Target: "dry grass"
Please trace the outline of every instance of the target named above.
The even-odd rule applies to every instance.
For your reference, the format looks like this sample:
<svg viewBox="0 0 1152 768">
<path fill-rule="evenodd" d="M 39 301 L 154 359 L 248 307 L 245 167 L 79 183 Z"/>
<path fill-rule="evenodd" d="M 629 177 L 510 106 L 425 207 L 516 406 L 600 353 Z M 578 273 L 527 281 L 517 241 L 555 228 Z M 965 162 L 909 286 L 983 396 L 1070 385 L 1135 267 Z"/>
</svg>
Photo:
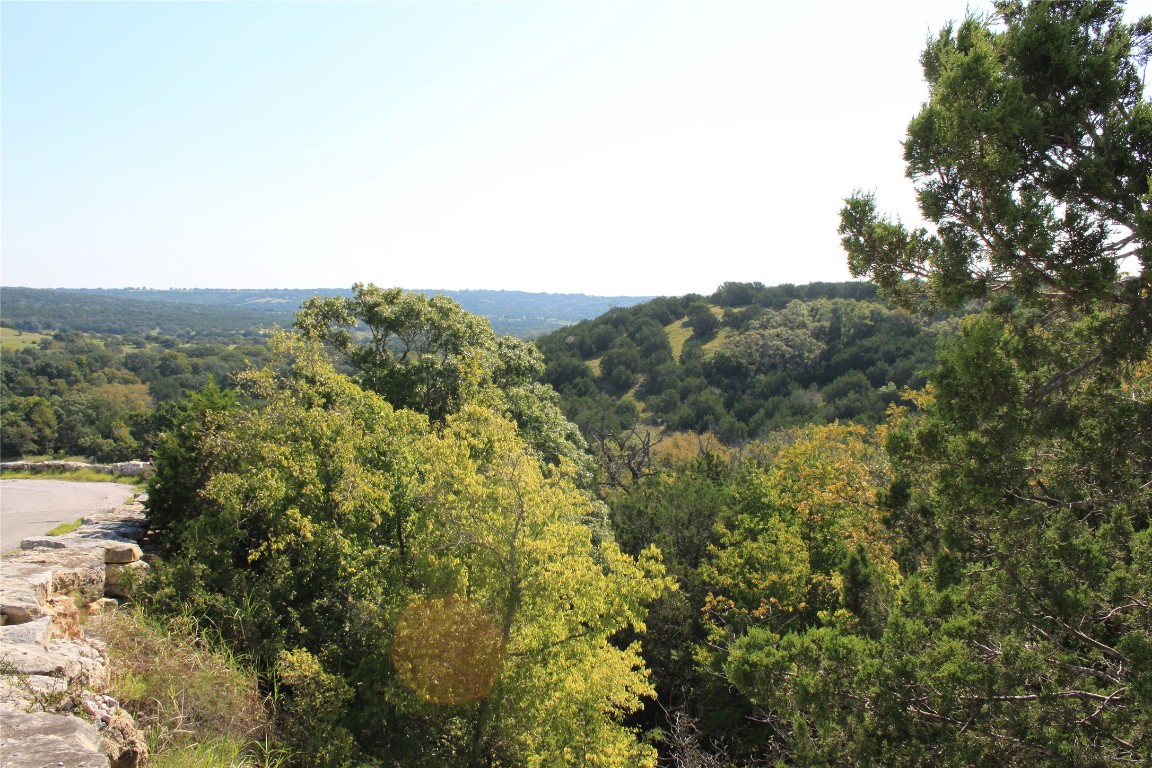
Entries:
<svg viewBox="0 0 1152 768">
<path fill-rule="evenodd" d="M 693 333 L 693 329 L 687 326 L 688 318 L 683 318 L 668 325 L 664 328 L 670 343 L 674 360 L 679 360 L 682 354 L 684 346 Z M 702 346 L 703 356 L 707 358 L 714 354 L 734 333 L 731 328 L 720 328 L 714 337 Z M 710 309 L 716 318 L 722 320 L 724 316 L 724 308 L 713 305 Z"/>
<path fill-rule="evenodd" d="M 679 361 L 681 357 L 685 343 L 691 337 L 693 330 L 686 325 L 687 319 L 686 317 L 665 326 L 665 330 L 672 349 L 672 354 L 673 360 Z"/>
<path fill-rule="evenodd" d="M 735 335 L 733 329 L 725 327 L 720 329 L 714 338 L 702 346 L 704 360 L 710 357 L 722 346 Z"/>
<path fill-rule="evenodd" d="M 173 768 L 180 766 L 227 766 L 238 768 L 275 765 L 283 762 L 283 755 L 269 746 L 272 734 L 271 718 L 253 672 L 244 669 L 227 649 L 206 641 L 193 619 L 185 618 L 162 622 L 144 616 L 136 610 L 124 609 L 90 619 L 86 632 L 106 642 L 110 661 L 112 694 L 147 735 L 152 767 Z"/>
</svg>

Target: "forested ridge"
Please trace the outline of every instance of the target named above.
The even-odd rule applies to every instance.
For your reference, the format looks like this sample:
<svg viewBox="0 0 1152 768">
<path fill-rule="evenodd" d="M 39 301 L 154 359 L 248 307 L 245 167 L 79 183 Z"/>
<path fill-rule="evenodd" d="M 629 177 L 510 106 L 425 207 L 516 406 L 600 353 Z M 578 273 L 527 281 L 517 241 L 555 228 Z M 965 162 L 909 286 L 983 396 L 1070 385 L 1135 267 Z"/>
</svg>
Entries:
<svg viewBox="0 0 1152 768">
<path fill-rule="evenodd" d="M 946 25 L 928 41 L 921 63 L 931 96 L 909 125 L 904 156 L 928 227 L 913 229 L 879 214 L 880 201 L 861 191 L 846 198 L 839 230 L 855 282 L 792 287 L 727 282 L 710 295 L 658 298 L 561 329 L 532 343 L 502 334 L 451 299 L 358 283 L 347 294 L 313 297 L 245 368 L 187 384 L 164 407 L 147 507 L 162 552 L 137 600 L 156 616 L 195 616 L 255 674 L 274 702 L 277 742 L 298 766 L 1047 766 L 1147 765 L 1152 758 L 1152 281 L 1152 111 L 1142 74 L 1152 53 L 1152 18 L 1126 21 L 1118 2 L 997 2 L 994 13 Z M 90 339 L 68 334 L 40 343 L 40 353 L 98 357 Z M 95 391 L 115 378 L 112 364 L 78 381 Z M 21 380 L 51 383 L 29 360 Z"/>
<path fill-rule="evenodd" d="M 249 337 L 263 328 L 290 326 L 300 305 L 316 296 L 351 296 L 350 289 L 156 289 L 134 288 L 106 289 L 39 289 L 0 287 L 0 325 L 27 331 L 60 330 L 117 334 L 146 334 L 154 332 L 187 340 L 246 332 Z M 486 316 L 498 333 L 533 338 L 568 324 L 597 315 L 614 306 L 626 306 L 643 301 L 645 297 L 534 293 L 518 291 L 465 290 L 461 291 L 419 291 L 425 295 L 444 294 L 459 302 L 468 311 Z"/>
<path fill-rule="evenodd" d="M 867 424 L 882 423 L 888 406 L 899 401 L 903 390 L 923 386 L 925 372 L 933 366 L 938 337 L 955 331 L 961 311 L 941 312 L 929 318 L 920 318 L 877 297 L 875 285 L 855 282 L 770 286 L 757 283 L 725 283 L 713 295 L 655 299 L 633 307 L 615 309 L 599 317 L 553 332 L 538 342 L 546 357 L 545 380 L 561 394 L 565 412 L 589 434 L 615 430 L 641 423 L 671 431 L 713 432 L 727 444 L 763 437 L 780 428 L 842 419 Z"/>
<path fill-rule="evenodd" d="M 86 294 L 80 292 L 0 286 L 0 326 L 31 332 L 72 331 L 82 333 L 143 336 L 157 334 L 187 341 L 206 338 L 225 341 L 258 337 L 262 328 L 290 324 L 292 315 L 290 309 L 277 314 L 239 307 L 175 303 L 162 304 L 135 299 Z"/>
</svg>

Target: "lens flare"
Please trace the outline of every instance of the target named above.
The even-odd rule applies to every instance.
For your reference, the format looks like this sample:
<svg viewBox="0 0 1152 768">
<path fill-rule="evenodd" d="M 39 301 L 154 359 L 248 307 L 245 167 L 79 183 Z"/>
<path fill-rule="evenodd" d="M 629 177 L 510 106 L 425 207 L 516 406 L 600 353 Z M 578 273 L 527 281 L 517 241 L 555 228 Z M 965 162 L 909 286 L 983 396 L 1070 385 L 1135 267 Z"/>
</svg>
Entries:
<svg viewBox="0 0 1152 768">
<path fill-rule="evenodd" d="M 440 705 L 458 704 L 483 699 L 490 693 L 500 671 L 504 647 L 502 637 L 494 622 L 479 608 L 454 596 L 444 598 L 418 601 L 406 609 L 397 626 L 391 657 L 399 676 L 413 692 L 428 701 Z"/>
</svg>

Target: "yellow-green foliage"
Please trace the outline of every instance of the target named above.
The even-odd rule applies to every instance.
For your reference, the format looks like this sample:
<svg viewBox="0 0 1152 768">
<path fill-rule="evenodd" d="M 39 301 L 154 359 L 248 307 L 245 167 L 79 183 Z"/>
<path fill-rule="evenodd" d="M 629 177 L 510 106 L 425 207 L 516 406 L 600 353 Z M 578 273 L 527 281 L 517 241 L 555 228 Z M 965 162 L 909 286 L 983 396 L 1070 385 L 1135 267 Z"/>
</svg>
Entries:
<svg viewBox="0 0 1152 768">
<path fill-rule="evenodd" d="M 692 335 L 694 331 L 688 324 L 688 318 L 683 318 L 665 326 L 665 330 L 671 346 L 673 360 L 679 360 L 682 354 L 685 343 Z M 731 329 L 721 328 L 717 333 L 715 337 L 703 346 L 706 357 L 714 353 L 723 343 L 725 339 L 730 338 L 734 335 Z M 709 306 L 710 310 L 715 317 L 722 320 L 724 315 L 724 308 L 717 306 Z"/>
<path fill-rule="evenodd" d="M 882 445 L 883 429 L 879 435 L 861 426 L 835 424 L 790 430 L 776 434 L 771 442 L 751 447 L 749 467 L 734 496 L 739 513 L 720 533 L 720 542 L 701 571 L 715 589 L 709 600 L 710 613 L 717 624 L 759 622 L 778 627 L 800 615 L 827 621 L 842 605 L 844 587 L 840 569 L 845 559 L 860 546 L 875 569 L 888 584 L 895 587 L 899 576 L 877 495 L 890 477 Z"/>
<path fill-rule="evenodd" d="M 5 352 L 14 352 L 28 346 L 33 346 L 38 344 L 42 340 L 51 337 L 44 334 L 27 331 L 22 331 L 15 329 L 4 327 L 0 327 L 0 348 Z"/>
<path fill-rule="evenodd" d="M 282 686 L 285 733 L 314 757 L 301 764 L 332 765 L 386 755 L 404 765 L 396 750 L 414 742 L 435 753 L 424 764 L 655 766 L 655 752 L 621 722 L 654 694 L 636 641 L 618 648 L 616 637 L 642 631 L 648 603 L 670 586 L 655 550 L 629 557 L 611 542 L 594 540 L 591 524 L 601 525 L 607 511 L 573 481 L 580 470 L 565 458 L 547 466 L 513 421 L 500 413 L 484 392 L 437 426 L 415 411 L 396 408 L 336 371 L 317 346 L 286 336 L 273 341 L 292 361 L 289 373 L 276 368 L 245 375 L 241 382 L 256 404 L 239 407 L 224 420 L 200 417 L 196 464 L 222 468 L 205 481 L 196 513 L 163 520 L 188 562 L 167 565 L 169 574 L 187 573 L 193 596 L 255 657 L 276 664 Z M 464 621 L 466 631 L 454 631 L 427 617 Z M 487 680 L 468 681 L 473 665 Z M 484 643 L 473 642 L 485 626 Z"/>
<path fill-rule="evenodd" d="M 177 747 L 169 747 L 148 761 L 149 768 L 276 768 L 289 764 L 289 755 L 268 741 L 252 742 L 245 739 L 225 738 L 212 738 Z"/>
<path fill-rule="evenodd" d="M 687 464 L 709 453 L 728 461 L 732 460 L 734 452 L 726 446 L 710 430 L 702 433 L 678 431 L 666 433 L 658 441 L 653 433 L 652 454 L 653 460 L 657 465 L 668 468 L 676 468 Z"/>
<path fill-rule="evenodd" d="M 282 726 L 299 751 L 307 753 L 300 762 L 306 765 L 325 766 L 346 764 L 355 759 L 356 747 L 352 735 L 337 723 L 353 693 L 342 677 L 325 671 L 316 657 L 304 648 L 280 652 L 277 664 L 277 673 L 280 685 L 291 692 L 281 717 Z"/>
<path fill-rule="evenodd" d="M 594 378 L 599 378 L 601 374 L 601 359 L 600 357 L 585 361 Z"/>
<path fill-rule="evenodd" d="M 607 541 L 595 546 L 586 522 L 598 514 L 596 503 L 574 486 L 570 466 L 546 474 L 509 422 L 479 408 L 468 408 L 451 420 L 445 433 L 430 437 L 425 448 L 426 496 L 431 499 L 420 538 L 413 541 L 423 579 L 434 593 L 464 596 L 494 620 L 505 655 L 499 679 L 485 706 L 491 711 L 486 738 L 504 751 L 521 754 L 523 765 L 655 766 L 655 752 L 619 722 L 640 708 L 642 698 L 654 695 L 635 642 L 621 649 L 608 640 L 625 629 L 642 630 L 647 604 L 670 586 L 654 548 L 633 559 Z"/>
</svg>

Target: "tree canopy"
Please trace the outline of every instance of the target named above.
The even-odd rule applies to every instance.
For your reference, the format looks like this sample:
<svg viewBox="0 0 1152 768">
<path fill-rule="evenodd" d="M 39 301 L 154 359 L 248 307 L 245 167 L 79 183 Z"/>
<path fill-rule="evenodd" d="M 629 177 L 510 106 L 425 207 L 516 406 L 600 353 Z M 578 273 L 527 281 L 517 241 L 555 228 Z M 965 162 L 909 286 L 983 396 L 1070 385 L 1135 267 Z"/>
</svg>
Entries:
<svg viewBox="0 0 1152 768">
<path fill-rule="evenodd" d="M 322 343 L 355 372 L 359 385 L 380 395 L 397 408 L 412 409 L 440 423 L 470 403 L 482 402 L 500 409 L 517 422 L 524 434 L 546 461 L 555 462 L 561 458 L 581 462 L 583 442 L 577 429 L 561 413 L 555 392 L 537 382 L 545 370 L 541 354 L 534 345 L 510 336 L 497 336 L 486 319 L 463 310 L 456 302 L 442 295 L 431 295 L 359 283 L 353 286 L 352 297 L 317 297 L 305 302 L 294 324 L 306 338 Z"/>
<path fill-rule="evenodd" d="M 994 13 L 947 25 L 930 41 L 920 60 L 931 97 L 910 124 L 904 145 L 908 176 L 915 182 L 921 212 L 936 230 L 914 229 L 878 216 L 873 195 L 855 194 L 842 211 L 840 230 L 853 275 L 869 277 L 891 295 L 913 305 L 923 300 L 950 306 L 968 298 L 999 299 L 1041 307 L 1108 307 L 1113 326 L 1104 344 L 1147 343 L 1152 224 L 1148 186 L 1152 170 L 1152 107 L 1145 95 L 1144 68 L 1152 52 L 1152 18 L 1125 22 L 1123 3 L 1092 0 L 1014 2 L 996 2 Z"/>
<path fill-rule="evenodd" d="M 166 550 L 149 600 L 156 606 L 203 616 L 280 687 L 284 731 L 298 747 L 297 764 L 321 766 L 358 765 L 385 758 L 413 766 L 566 765 L 654 766 L 655 752 L 622 723 L 652 693 L 637 642 L 619 646 L 610 641 L 622 630 L 642 631 L 647 604 L 668 587 L 656 550 L 627 556 L 597 526 L 605 515 L 601 504 L 578 487 L 579 466 L 562 457 L 549 465 L 482 388 L 438 424 L 414 409 L 396 406 L 335 369 L 321 346 L 308 337 L 283 335 L 272 342 L 279 363 L 241 376 L 239 400 L 212 388 L 182 405 L 157 456 L 159 468 L 149 487 L 149 510 Z M 458 359 L 472 359 L 473 350 L 461 349 Z"/>
<path fill-rule="evenodd" d="M 931 385 L 914 398 L 920 409 L 895 415 L 888 443 L 894 478 L 888 495 L 889 523 L 917 553 L 901 559 L 908 577 L 880 636 L 864 640 L 821 639 L 824 657 L 789 643 L 759 657 L 767 663 L 791 648 L 811 673 L 832 657 L 851 659 L 850 666 L 827 667 L 839 695 L 866 702 L 831 714 L 812 701 L 797 754 L 819 754 L 834 761 L 865 754 L 884 762 L 921 765 L 1021 764 L 1061 766 L 1145 763 L 1152 752 L 1152 704 L 1145 679 L 1152 639 L 1148 608 L 1152 443 L 1143 379 L 1149 358 L 1149 175 L 1152 170 L 1152 114 L 1141 73 L 1152 49 L 1152 18 L 1126 22 L 1119 2 L 997 2 L 995 14 L 946 26 L 921 57 L 931 97 L 910 124 L 904 151 L 924 215 L 936 228 L 912 230 L 877 216 L 871 195 L 849 198 L 840 226 L 852 270 L 912 307 L 982 299 L 990 311 L 964 319 L 960 336 L 943 342 Z M 867 734 L 850 750 L 830 734 Z"/>
</svg>

